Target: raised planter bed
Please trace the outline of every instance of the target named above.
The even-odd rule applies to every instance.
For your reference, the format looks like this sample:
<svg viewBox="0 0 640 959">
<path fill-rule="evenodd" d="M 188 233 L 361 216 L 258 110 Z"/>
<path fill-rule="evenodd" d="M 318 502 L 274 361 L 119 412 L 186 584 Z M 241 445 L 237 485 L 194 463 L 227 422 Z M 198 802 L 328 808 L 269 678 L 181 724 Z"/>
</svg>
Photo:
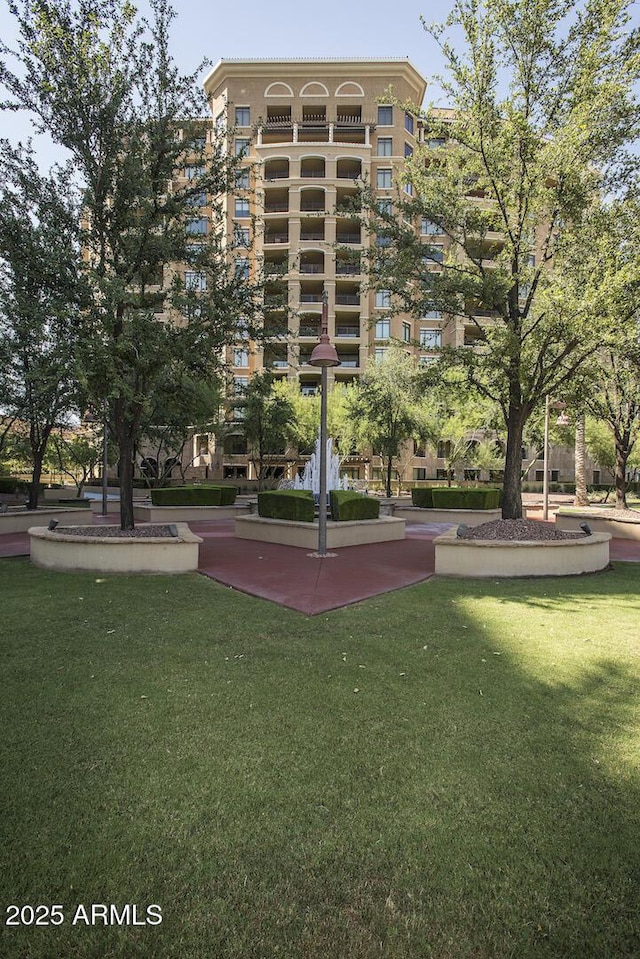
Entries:
<svg viewBox="0 0 640 959">
<path fill-rule="evenodd" d="M 476 510 L 460 509 L 444 509 L 415 507 L 410 505 L 402 505 L 396 503 L 393 508 L 393 516 L 403 518 L 409 523 L 426 524 L 458 524 L 463 523 L 469 526 L 476 526 L 501 517 L 501 509 Z"/>
<path fill-rule="evenodd" d="M 564 530 L 580 530 L 581 524 L 587 522 L 593 532 L 603 532 L 610 533 L 613 537 L 625 539 L 640 540 L 640 511 L 630 511 L 630 517 L 598 515 L 598 509 L 584 509 L 564 507 L 556 511 L 555 522 L 557 527 Z"/>
<path fill-rule="evenodd" d="M 153 523 L 167 523 L 216 520 L 234 518 L 240 515 L 248 514 L 250 510 L 248 503 L 240 503 L 228 506 L 172 506 L 134 505 L 134 516 L 136 520 Z"/>
<path fill-rule="evenodd" d="M 86 524 L 91 515 L 86 508 L 68 508 L 60 507 L 58 508 L 46 508 L 35 510 L 18 510 L 0 514 L 0 535 L 9 533 L 26 532 L 35 524 L 47 526 L 51 519 L 57 519 L 61 524 L 70 525 Z"/>
<path fill-rule="evenodd" d="M 29 529 L 32 563 L 40 567 L 63 571 L 87 571 L 121 573 L 181 573 L 195 571 L 198 567 L 198 551 L 201 538 L 192 533 L 185 523 L 177 523 L 175 536 L 132 537 L 82 534 L 85 527 L 77 526 L 72 533 L 50 531 L 46 528 L 34 527 Z"/>
<path fill-rule="evenodd" d="M 310 550 L 316 549 L 318 544 L 318 523 L 299 522 L 266 518 L 255 515 L 237 516 L 235 523 L 235 537 L 304 548 Z M 405 539 L 405 520 L 393 517 L 382 517 L 378 519 L 341 522 L 327 521 L 327 548 L 331 549 L 396 540 Z"/>
<path fill-rule="evenodd" d="M 609 566 L 609 545 L 611 537 L 609 533 L 598 533 L 569 540 L 545 541 L 467 540 L 457 538 L 457 526 L 438 536 L 434 541 L 435 549 L 435 572 L 439 575 L 479 578 L 495 577 L 502 578 L 578 575 L 603 570 Z"/>
</svg>

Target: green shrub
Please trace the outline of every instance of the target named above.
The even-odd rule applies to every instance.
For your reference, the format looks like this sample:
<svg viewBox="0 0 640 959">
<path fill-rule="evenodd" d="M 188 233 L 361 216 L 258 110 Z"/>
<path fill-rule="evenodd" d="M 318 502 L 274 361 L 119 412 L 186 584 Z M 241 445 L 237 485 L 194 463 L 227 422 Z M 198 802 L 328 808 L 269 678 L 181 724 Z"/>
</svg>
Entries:
<svg viewBox="0 0 640 959">
<path fill-rule="evenodd" d="M 337 522 L 375 519 L 379 517 L 380 504 L 378 500 L 365 496 L 354 491 L 342 490 L 331 490 L 330 495 L 330 507 L 332 520 Z"/>
<path fill-rule="evenodd" d="M 428 487 L 424 488 L 411 488 L 412 505 L 421 508 L 433 508 L 433 487 Z"/>
<path fill-rule="evenodd" d="M 22 482 L 14 477 L 0 477 L 0 493 L 13 494 L 21 490 Z"/>
<path fill-rule="evenodd" d="M 156 506 L 222 506 L 231 505 L 236 501 L 237 489 L 232 486 L 212 486 L 193 486 L 173 487 L 154 489 L 150 490 L 152 504 Z"/>
<path fill-rule="evenodd" d="M 433 504 L 436 509 L 472 509 L 479 510 L 496 509 L 500 506 L 501 492 L 500 488 L 448 488 L 433 488 Z"/>
<path fill-rule="evenodd" d="M 258 512 L 261 517 L 302 522 L 314 522 L 315 508 L 312 491 L 307 490 L 271 490 L 258 493 Z"/>
</svg>

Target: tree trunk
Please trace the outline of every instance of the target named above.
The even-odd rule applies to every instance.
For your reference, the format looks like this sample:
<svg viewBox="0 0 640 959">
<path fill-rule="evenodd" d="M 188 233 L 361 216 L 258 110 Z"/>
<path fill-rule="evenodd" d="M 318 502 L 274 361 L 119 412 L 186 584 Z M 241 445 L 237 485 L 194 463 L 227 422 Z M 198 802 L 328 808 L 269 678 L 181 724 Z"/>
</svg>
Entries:
<svg viewBox="0 0 640 959">
<path fill-rule="evenodd" d="M 589 506 L 589 501 L 586 482 L 585 462 L 586 452 L 585 423 L 585 418 L 584 414 L 580 414 L 577 419 L 576 423 L 575 438 L 575 491 L 574 506 Z"/>
<path fill-rule="evenodd" d="M 386 494 L 387 498 L 391 498 L 392 494 L 391 486 L 392 468 L 393 459 L 390 455 L 387 462 L 386 481 Z"/>
<path fill-rule="evenodd" d="M 626 468 L 629 455 L 628 443 L 625 441 L 625 437 L 620 437 L 616 434 L 615 439 L 615 462 L 614 473 L 616 498 L 615 507 L 618 509 L 628 509 L 626 498 Z"/>
<path fill-rule="evenodd" d="M 30 510 L 36 510 L 38 506 L 39 488 L 42 472 L 42 468 L 44 457 L 45 447 L 41 447 L 33 451 L 33 460 L 31 480 L 29 488 L 27 507 Z"/>
<path fill-rule="evenodd" d="M 507 425 L 507 439 L 503 486 L 502 519 L 517 519 L 522 518 L 522 499 L 521 484 L 522 462 L 522 440 L 524 424 L 523 412 L 521 408 L 510 406 Z"/>
<path fill-rule="evenodd" d="M 118 446 L 119 458 L 118 463 L 120 490 L 120 523 L 122 531 L 133 530 L 135 526 L 133 511 L 133 486 L 134 464 L 134 433 L 126 407 L 126 399 L 121 396 L 114 402 L 115 435 Z"/>
</svg>

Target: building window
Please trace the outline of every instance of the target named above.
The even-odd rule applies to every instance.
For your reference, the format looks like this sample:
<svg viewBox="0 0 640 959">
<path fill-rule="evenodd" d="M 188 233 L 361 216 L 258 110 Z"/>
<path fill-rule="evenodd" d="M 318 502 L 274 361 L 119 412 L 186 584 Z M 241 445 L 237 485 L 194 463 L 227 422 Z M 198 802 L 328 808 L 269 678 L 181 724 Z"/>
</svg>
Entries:
<svg viewBox="0 0 640 959">
<path fill-rule="evenodd" d="M 233 389 L 235 395 L 242 395 L 245 391 L 248 386 L 249 382 L 249 376 L 233 376 Z M 238 416 L 233 418 L 239 418 Z"/>
<path fill-rule="evenodd" d="M 388 319 L 377 320 L 375 327 L 375 335 L 376 339 L 388 339 L 390 336 L 390 320 Z"/>
<path fill-rule="evenodd" d="M 436 361 L 436 357 L 432 355 L 419 355 L 418 362 L 419 366 L 425 366 L 435 362 Z"/>
<path fill-rule="evenodd" d="M 410 196 L 413 196 L 413 186 L 411 182 L 406 182 L 403 189 L 406 194 Z"/>
<path fill-rule="evenodd" d="M 595 484 L 600 484 L 601 480 L 601 472 L 598 468 L 593 470 L 593 475 L 592 482 Z"/>
<path fill-rule="evenodd" d="M 411 342 L 411 324 L 408 322 L 402 322 L 402 338 L 404 342 Z"/>
<path fill-rule="evenodd" d="M 440 330 L 437 330 L 425 328 L 421 328 L 419 335 L 419 343 L 422 348 L 431 349 L 435 349 L 441 347 L 441 339 L 442 335 Z"/>
<path fill-rule="evenodd" d="M 443 263 L 444 257 L 444 247 L 441 245 L 434 245 L 430 247 L 430 251 L 427 260 L 433 262 L 439 263 Z"/>
<path fill-rule="evenodd" d="M 419 468 L 413 468 L 413 477 L 414 481 L 423 481 L 427 479 L 427 472 L 426 468 L 421 467 Z"/>
<path fill-rule="evenodd" d="M 393 107 L 390 105 L 380 105 L 378 108 L 378 118 L 377 122 L 378 126 L 388 126 L 393 125 Z"/>
<path fill-rule="evenodd" d="M 235 156 L 243 156 L 247 154 L 249 150 L 250 142 L 250 138 L 239 137 L 235 139 Z"/>
<path fill-rule="evenodd" d="M 249 189 L 250 185 L 250 178 L 249 169 L 243 168 L 236 173 L 236 185 L 237 189 Z"/>
<path fill-rule="evenodd" d="M 385 248 L 391 246 L 391 238 L 387 236 L 381 235 L 376 237 L 376 246 L 379 248 Z"/>
<path fill-rule="evenodd" d="M 188 235 L 205 235 L 207 231 L 207 221 L 204 217 L 187 221 L 185 229 Z"/>
<path fill-rule="evenodd" d="M 413 154 L 413 148 L 410 144 L 406 143 L 404 145 L 404 154 L 405 158 L 410 158 Z"/>
<path fill-rule="evenodd" d="M 427 146 L 430 148 L 440 148 L 444 146 L 446 142 L 444 138 L 440 137 L 432 138 L 427 140 Z"/>
<path fill-rule="evenodd" d="M 385 199 L 378 199 L 376 202 L 376 206 L 380 214 L 384 216 L 390 216 L 392 213 L 392 199 L 383 198 Z"/>
<path fill-rule="evenodd" d="M 413 135 L 414 131 L 414 118 L 410 113 L 406 112 L 405 115 L 405 120 L 404 125 L 407 132 Z"/>
<path fill-rule="evenodd" d="M 186 205 L 190 207 L 201 207 L 206 205 L 206 194 L 203 192 L 201 192 L 186 198 Z"/>
<path fill-rule="evenodd" d="M 202 291 L 207 290 L 207 283 L 205 274 L 193 271 L 186 271 L 184 275 L 184 280 L 185 288 L 189 290 Z"/>
<path fill-rule="evenodd" d="M 187 165 L 185 168 L 185 179 L 190 180 L 196 179 L 204 174 L 205 170 L 204 165 Z"/>
<path fill-rule="evenodd" d="M 423 217 L 421 221 L 421 227 L 420 229 L 421 235 L 441 235 L 443 231 L 439 225 L 433 222 L 428 219 Z"/>
<path fill-rule="evenodd" d="M 246 349 L 237 348 L 233 350 L 233 364 L 235 367 L 248 368 L 249 366 L 249 355 Z"/>
<path fill-rule="evenodd" d="M 392 182 L 392 173 L 391 169 L 382 168 L 377 170 L 376 179 L 376 184 L 378 189 L 387 189 L 391 188 Z"/>
<path fill-rule="evenodd" d="M 423 319 L 442 319 L 442 312 L 438 310 L 427 310 L 423 315 Z"/>
<path fill-rule="evenodd" d="M 542 469 L 536 469 L 535 474 L 535 481 L 538 482 L 543 482 L 544 478 L 544 470 Z"/>
<path fill-rule="evenodd" d="M 383 309 L 390 308 L 390 299 L 391 295 L 389 290 L 378 290 L 375 295 L 375 304 L 376 308 Z"/>
<path fill-rule="evenodd" d="M 235 217 L 249 217 L 249 200 L 245 198 L 235 198 Z"/>
<path fill-rule="evenodd" d="M 376 363 L 380 363 L 384 362 L 387 356 L 388 349 L 384 348 L 375 348 L 374 358 Z"/>
<path fill-rule="evenodd" d="M 234 224 L 233 239 L 234 245 L 237 247 L 248 247 L 250 243 L 250 237 L 249 228 Z"/>
<path fill-rule="evenodd" d="M 250 107 L 236 107 L 235 114 L 235 118 L 236 126 L 250 126 Z"/>
<path fill-rule="evenodd" d="M 388 157 L 392 156 L 392 137 L 378 137 L 377 144 L 377 156 Z"/>
<path fill-rule="evenodd" d="M 422 458 L 426 457 L 426 448 L 424 443 L 419 443 L 414 440 L 414 455 L 418 457 Z"/>
<path fill-rule="evenodd" d="M 234 267 L 235 274 L 236 278 L 245 279 L 249 277 L 249 262 L 247 258 L 241 257 L 236 260 Z"/>
</svg>

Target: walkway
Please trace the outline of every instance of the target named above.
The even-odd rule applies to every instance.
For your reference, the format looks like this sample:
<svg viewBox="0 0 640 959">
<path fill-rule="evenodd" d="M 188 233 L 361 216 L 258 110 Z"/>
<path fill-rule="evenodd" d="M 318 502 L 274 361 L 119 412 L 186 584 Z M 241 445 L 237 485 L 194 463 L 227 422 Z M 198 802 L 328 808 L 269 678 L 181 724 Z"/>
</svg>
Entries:
<svg viewBox="0 0 640 959">
<path fill-rule="evenodd" d="M 435 557 L 433 539 L 448 527 L 436 524 L 420 525 L 407 524 L 406 540 L 338 549 L 329 557 L 318 559 L 303 549 L 234 538 L 234 520 L 189 523 L 193 531 L 204 540 L 200 548 L 199 571 L 224 585 L 296 610 L 307 615 L 314 615 L 429 579 L 433 575 Z M 0 558 L 30 554 L 28 533 L 0 535 Z M 640 541 L 611 539 L 610 553 L 612 561 L 640 562 Z"/>
</svg>

